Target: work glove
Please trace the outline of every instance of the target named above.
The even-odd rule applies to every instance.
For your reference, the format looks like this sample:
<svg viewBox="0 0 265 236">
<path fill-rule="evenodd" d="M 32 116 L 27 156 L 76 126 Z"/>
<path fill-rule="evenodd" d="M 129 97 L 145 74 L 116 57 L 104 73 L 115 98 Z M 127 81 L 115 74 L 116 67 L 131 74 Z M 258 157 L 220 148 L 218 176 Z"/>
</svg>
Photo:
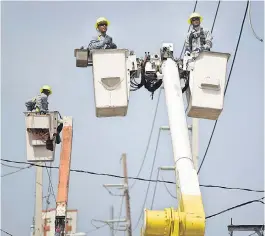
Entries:
<svg viewBox="0 0 265 236">
<path fill-rule="evenodd" d="M 184 56 L 190 56 L 191 54 L 189 50 L 186 50 Z"/>
<path fill-rule="evenodd" d="M 196 48 L 194 51 L 196 53 L 198 53 L 202 50 L 200 48 Z"/>
<path fill-rule="evenodd" d="M 210 51 L 210 49 L 208 45 L 203 45 L 202 49 L 200 50 L 205 51 Z"/>
<path fill-rule="evenodd" d="M 112 42 L 112 38 L 110 37 L 106 37 L 104 40 L 104 44 L 109 44 L 109 46 Z"/>
<path fill-rule="evenodd" d="M 110 46 L 111 49 L 117 49 L 117 48 L 116 44 L 112 43 Z"/>
</svg>

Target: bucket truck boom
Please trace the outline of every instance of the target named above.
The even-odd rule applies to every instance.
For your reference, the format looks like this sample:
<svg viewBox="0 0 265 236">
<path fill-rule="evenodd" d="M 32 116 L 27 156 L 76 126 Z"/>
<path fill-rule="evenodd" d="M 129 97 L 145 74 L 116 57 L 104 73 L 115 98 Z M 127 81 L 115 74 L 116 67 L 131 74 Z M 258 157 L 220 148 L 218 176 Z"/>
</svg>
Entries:
<svg viewBox="0 0 265 236">
<path fill-rule="evenodd" d="M 65 236 L 67 232 L 66 225 L 66 219 L 68 199 L 69 184 L 70 172 L 71 156 L 72 146 L 73 126 L 72 117 L 64 117 L 63 122 L 62 139 L 60 159 L 59 172 L 59 179 L 57 195 L 56 204 L 55 228 L 55 236 Z"/>
<path fill-rule="evenodd" d="M 182 235 L 189 236 L 204 236 L 205 220 L 205 216 L 197 174 L 193 164 L 187 124 L 178 68 L 176 62 L 172 59 L 173 50 L 167 46 L 166 49 L 161 50 L 161 54 L 162 64 L 161 69 L 162 71 L 166 102 L 168 113 L 170 130 L 173 149 L 176 177 L 178 202 L 179 204 L 178 209 L 169 208 L 162 211 L 153 211 L 145 210 L 144 225 L 142 229 L 142 235 L 147 236 L 161 235 L 176 236 Z"/>
</svg>

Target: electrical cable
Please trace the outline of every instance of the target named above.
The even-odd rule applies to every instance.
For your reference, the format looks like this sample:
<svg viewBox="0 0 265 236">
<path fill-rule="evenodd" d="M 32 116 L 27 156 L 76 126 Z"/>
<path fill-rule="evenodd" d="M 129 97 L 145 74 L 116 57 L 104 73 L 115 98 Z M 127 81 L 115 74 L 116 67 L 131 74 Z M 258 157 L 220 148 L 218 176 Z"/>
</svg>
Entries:
<svg viewBox="0 0 265 236">
<path fill-rule="evenodd" d="M 86 234 L 88 234 L 103 228 L 107 226 L 109 224 L 106 223 L 103 225 L 99 227 L 97 227 L 92 224 L 92 221 L 91 224 L 95 227 L 96 227 L 96 229 L 92 229 L 92 230 L 86 232 Z"/>
<path fill-rule="evenodd" d="M 147 156 L 147 152 L 148 152 L 152 136 L 154 128 L 154 126 L 156 119 L 158 109 L 159 105 L 160 98 L 161 94 L 162 88 L 160 88 L 157 100 L 155 111 L 152 123 L 150 132 L 149 136 L 148 141 L 145 152 L 144 157 L 141 164 L 140 168 L 136 177 L 137 178 L 138 178 L 141 172 L 145 161 Z M 128 188 L 132 189 L 136 182 L 136 179 L 131 186 Z"/>
<path fill-rule="evenodd" d="M 229 83 L 231 77 L 231 73 L 232 73 L 235 60 L 237 54 L 238 48 L 240 41 L 242 33 L 244 26 L 246 16 L 249 4 L 249 0 L 247 2 L 247 3 L 244 15 L 242 22 L 240 31 L 236 47 L 235 51 L 235 55 L 234 55 L 230 71 L 228 77 L 228 78 L 225 89 L 224 94 L 225 97 L 226 93 Z M 215 122 L 212 132 L 212 133 L 209 140 L 206 150 L 201 163 L 198 170 L 198 175 L 200 171 L 207 155 L 212 139 L 214 133 L 216 128 L 217 122 L 218 124 L 218 118 Z"/>
<path fill-rule="evenodd" d="M 237 208 L 247 205 L 252 203 L 259 202 L 264 204 L 265 203 L 260 200 L 264 199 L 264 197 L 261 198 L 256 200 L 248 201 L 243 203 L 229 208 L 219 212 L 206 217 L 206 219 L 208 219 L 224 213 Z"/>
<path fill-rule="evenodd" d="M 124 196 L 123 195 L 120 208 L 119 217 L 118 219 L 120 220 L 122 213 L 122 209 L 124 200 Z M 117 222 L 116 229 L 114 232 L 114 235 L 116 236 L 116 235 L 118 231 L 119 223 L 121 222 Z"/>
<path fill-rule="evenodd" d="M 54 200 L 55 198 L 54 191 L 52 194 L 53 187 L 52 185 L 51 172 L 52 169 L 51 168 L 48 170 L 47 166 L 46 168 L 48 174 L 49 180 L 48 191 L 47 189 L 48 193 L 46 199 L 46 207 L 44 216 L 44 220 L 45 222 L 48 210 L 50 203 L 49 198 L 50 200 L 50 197 L 51 193 L 54 197 Z M 50 167 L 52 166 L 52 163 L 50 163 Z M 55 204 L 56 204 L 56 200 L 55 199 Z M 50 174 L 48 171 L 50 170 Z M 46 166 L 46 163 L 45 164 Z M 43 226 L 44 228 L 44 225 Z"/>
<path fill-rule="evenodd" d="M 219 0 L 218 3 L 215 15 L 211 30 L 211 35 L 213 32 L 213 31 L 215 24 L 217 16 L 218 13 L 221 0 Z"/>
<path fill-rule="evenodd" d="M 180 54 L 179 58 L 181 58 L 184 51 L 185 46 L 185 42 L 184 42 L 182 50 Z M 197 5 L 198 0 L 196 0 L 194 7 L 193 12 L 195 12 Z M 189 24 L 189 26 L 187 34 L 190 30 L 191 24 L 190 26 Z"/>
<path fill-rule="evenodd" d="M 1 231 L 8 235 L 13 236 L 13 235 L 2 229 L 0 229 Z"/>
<path fill-rule="evenodd" d="M 256 190 L 247 188 L 231 187 L 216 185 L 208 185 L 200 184 L 201 187 L 212 188 L 219 188 L 229 190 L 238 190 L 251 192 L 264 193 L 265 191 L 263 190 Z M 71 172 L 82 173 L 86 174 L 102 176 L 106 176 L 115 178 L 124 179 L 124 176 L 121 176 L 112 174 L 104 173 L 100 173 L 89 171 L 82 170 L 78 169 L 70 169 Z M 132 177 L 128 177 L 128 179 L 138 180 L 141 181 L 148 182 L 152 182 L 157 183 L 155 182 L 163 183 L 176 184 L 176 182 L 170 181 L 155 180 L 149 179 Z M 0 160 L 11 163 L 22 164 L 28 164 L 32 166 L 37 166 L 41 167 L 46 168 L 46 166 L 41 165 L 37 164 L 30 163 L 19 161 L 15 161 L 3 159 Z M 55 169 L 59 169 L 59 167 L 51 166 L 53 167 L 47 167 L 48 168 Z"/>
<path fill-rule="evenodd" d="M 148 182 L 148 186 L 147 188 L 145 197 L 141 212 L 137 222 L 136 225 L 132 231 L 136 231 L 135 230 L 138 226 L 144 211 L 145 206 L 147 199 L 148 194 L 151 182 L 151 181 Z M 160 138 L 161 129 L 159 129 L 159 131 L 156 144 L 155 151 L 153 159 L 152 168 L 151 166 L 150 177 L 149 176 L 150 180 L 152 176 L 155 163 L 155 162 L 157 155 L 158 146 Z"/>
<path fill-rule="evenodd" d="M 20 167 L 14 166 L 1 163 L 1 165 L 5 166 L 6 167 L 14 168 L 19 169 L 23 169 Z"/>
<path fill-rule="evenodd" d="M 168 193 L 172 198 L 177 199 L 177 197 L 172 194 L 169 190 L 165 182 L 163 182 L 164 185 Z M 162 174 L 161 176 L 162 180 L 164 181 Z"/>
<path fill-rule="evenodd" d="M 253 25 L 252 27 L 251 14 L 251 1 L 249 0 L 248 17 L 249 15 L 249 23 L 252 30 L 253 34 L 256 38 L 257 39 L 261 42 L 263 42 L 263 39 L 258 36 L 257 35 L 254 30 Z"/>
<path fill-rule="evenodd" d="M 154 201 L 156 193 L 157 185 L 159 179 L 160 169 L 161 168 L 158 168 L 156 181 L 154 191 L 151 205 L 150 209 L 152 210 L 153 209 Z"/>
<path fill-rule="evenodd" d="M 55 194 L 54 190 L 51 178 L 51 172 L 49 174 L 48 167 L 46 166 L 46 162 L 45 164 L 46 169 L 48 176 L 49 180 L 49 184 L 51 188 L 53 197 L 55 201 L 56 204 L 56 202 Z M 51 163 L 49 169 L 50 167 L 50 172 L 52 167 Z"/>
<path fill-rule="evenodd" d="M 22 168 L 19 169 L 19 170 L 7 173 L 8 174 L 1 175 L 1 178 L 14 174 L 26 169 L 28 169 L 32 167 L 30 164 L 29 166 Z"/>
</svg>

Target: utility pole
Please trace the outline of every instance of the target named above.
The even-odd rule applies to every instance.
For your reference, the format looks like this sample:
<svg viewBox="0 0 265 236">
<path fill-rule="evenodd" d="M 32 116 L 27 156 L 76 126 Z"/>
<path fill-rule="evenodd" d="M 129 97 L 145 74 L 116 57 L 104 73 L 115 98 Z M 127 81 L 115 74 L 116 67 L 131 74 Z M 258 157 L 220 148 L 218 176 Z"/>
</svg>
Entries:
<svg viewBox="0 0 265 236">
<path fill-rule="evenodd" d="M 126 159 L 126 155 L 127 154 L 123 153 L 121 158 L 123 163 L 124 181 L 124 183 L 122 184 L 105 184 L 103 185 L 111 195 L 118 196 L 125 196 L 126 204 L 126 218 L 124 219 L 113 219 L 112 212 L 111 215 L 111 219 L 109 220 L 100 221 L 102 222 L 110 224 L 113 226 L 113 223 L 117 222 L 123 222 L 127 224 L 125 225 L 121 225 L 119 229 L 116 230 L 123 231 L 127 231 L 127 235 L 130 236 L 132 236 L 131 221 L 130 206 L 130 202 L 128 186 L 127 164 Z M 112 194 L 109 188 L 117 188 L 123 190 L 123 195 L 116 195 Z M 113 233 L 113 231 L 111 231 L 111 235 L 114 236 Z"/>
<path fill-rule="evenodd" d="M 36 166 L 36 184 L 35 203 L 35 221 L 34 232 L 34 236 L 41 236 L 42 234 L 42 209 L 43 191 L 43 168 L 39 166 Z M 43 163 L 39 162 L 36 164 L 40 165 Z"/>
<path fill-rule="evenodd" d="M 113 204 L 110 208 L 110 219 L 113 220 L 114 220 L 114 209 Z M 114 236 L 114 223 L 111 224 L 112 227 L 110 227 L 110 236 Z"/>
<path fill-rule="evenodd" d="M 126 155 L 124 152 L 122 155 L 123 164 L 124 176 L 124 193 L 126 201 L 126 217 L 128 225 L 128 236 L 132 236 L 131 222 L 130 205 L 129 191 L 128 186 L 128 181 L 127 168 Z"/>
</svg>

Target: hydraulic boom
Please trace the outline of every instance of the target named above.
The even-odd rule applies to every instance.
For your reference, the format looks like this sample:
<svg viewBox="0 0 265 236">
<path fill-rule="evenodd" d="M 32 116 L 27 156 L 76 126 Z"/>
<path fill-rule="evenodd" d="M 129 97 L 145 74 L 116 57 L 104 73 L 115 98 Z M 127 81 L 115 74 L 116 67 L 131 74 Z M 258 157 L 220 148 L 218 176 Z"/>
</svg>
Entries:
<svg viewBox="0 0 265 236">
<path fill-rule="evenodd" d="M 172 59 L 172 55 L 169 53 L 164 53 L 162 57 L 162 64 L 161 68 L 163 77 L 163 81 L 169 120 L 169 124 L 172 142 L 174 158 L 178 201 L 178 209 L 169 208 L 162 211 L 153 211 L 145 210 L 145 216 L 144 225 L 142 229 L 142 235 L 147 236 L 161 235 L 176 236 L 184 235 L 187 236 L 204 236 L 205 226 L 205 216 L 197 174 L 193 164 L 187 124 L 180 81 L 179 72 L 176 62 Z"/>
<path fill-rule="evenodd" d="M 70 117 L 64 117 L 63 122 L 64 124 L 62 132 L 62 141 L 60 158 L 59 175 L 59 179 L 57 196 L 56 205 L 55 230 L 55 236 L 65 236 L 67 232 L 66 231 L 66 219 L 67 209 L 68 197 L 69 185 L 70 169 L 71 159 L 72 143 L 73 129 L 72 124 L 73 126 L 72 118 Z"/>
</svg>

